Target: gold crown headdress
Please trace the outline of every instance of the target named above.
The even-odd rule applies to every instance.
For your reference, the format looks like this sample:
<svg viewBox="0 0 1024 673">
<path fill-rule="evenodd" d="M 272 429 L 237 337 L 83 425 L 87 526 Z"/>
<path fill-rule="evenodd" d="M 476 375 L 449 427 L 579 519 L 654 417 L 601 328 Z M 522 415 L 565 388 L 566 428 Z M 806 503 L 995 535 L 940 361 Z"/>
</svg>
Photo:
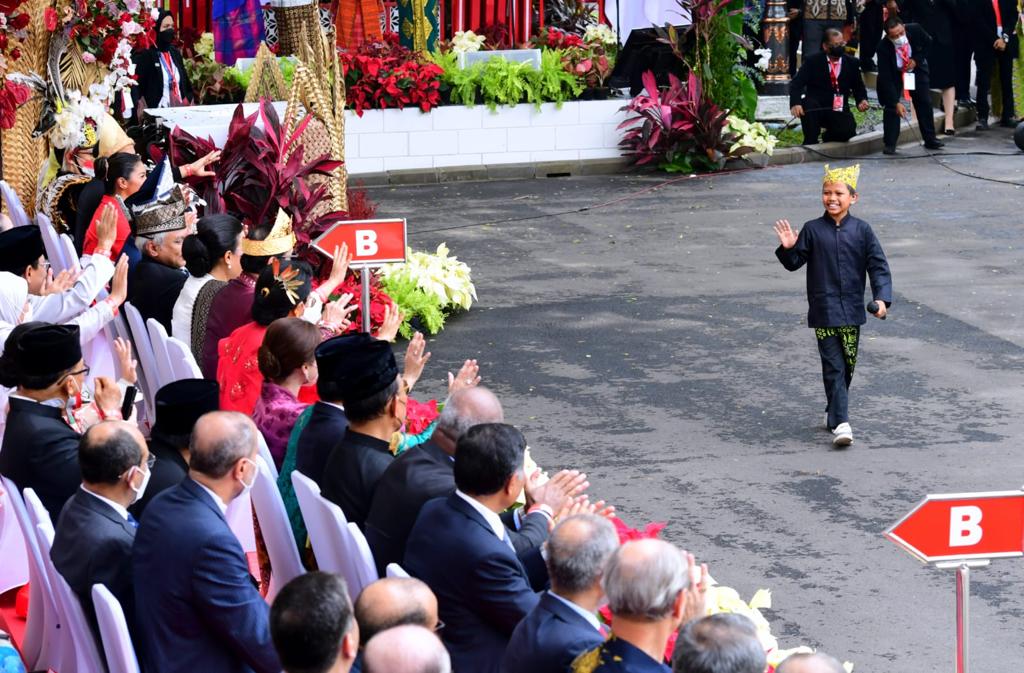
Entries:
<svg viewBox="0 0 1024 673">
<path fill-rule="evenodd" d="M 851 189 L 856 189 L 860 171 L 860 165 L 858 164 L 846 167 L 840 167 L 832 169 L 827 163 L 824 168 L 823 184 L 837 183 L 846 183 Z"/>
<path fill-rule="evenodd" d="M 291 218 L 284 209 L 280 209 L 278 213 L 273 227 L 265 239 L 257 241 L 247 238 L 242 241 L 242 252 L 247 255 L 254 256 L 273 256 L 285 254 L 292 251 L 297 241 L 292 225 Z"/>
<path fill-rule="evenodd" d="M 280 259 L 274 258 L 271 263 L 273 274 L 275 284 L 279 285 L 285 293 L 288 299 L 293 306 L 298 304 L 300 300 L 297 291 L 303 284 L 304 281 L 299 277 L 299 268 L 293 265 L 286 269 L 282 272 L 280 268 Z M 261 294 L 265 297 L 270 295 L 270 287 L 265 287 L 261 289 Z"/>
</svg>

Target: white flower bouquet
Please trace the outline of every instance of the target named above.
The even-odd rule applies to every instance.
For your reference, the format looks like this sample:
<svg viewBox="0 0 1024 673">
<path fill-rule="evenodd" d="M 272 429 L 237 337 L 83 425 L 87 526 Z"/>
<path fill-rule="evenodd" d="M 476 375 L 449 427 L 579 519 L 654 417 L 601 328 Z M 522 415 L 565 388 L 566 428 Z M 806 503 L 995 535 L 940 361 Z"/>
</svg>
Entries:
<svg viewBox="0 0 1024 673">
<path fill-rule="evenodd" d="M 727 119 L 726 132 L 731 131 L 740 136 L 730 149 L 730 153 L 745 147 L 751 148 L 753 152 L 771 156 L 778 139 L 768 131 L 766 127 L 760 122 L 751 122 L 731 114 Z"/>
</svg>

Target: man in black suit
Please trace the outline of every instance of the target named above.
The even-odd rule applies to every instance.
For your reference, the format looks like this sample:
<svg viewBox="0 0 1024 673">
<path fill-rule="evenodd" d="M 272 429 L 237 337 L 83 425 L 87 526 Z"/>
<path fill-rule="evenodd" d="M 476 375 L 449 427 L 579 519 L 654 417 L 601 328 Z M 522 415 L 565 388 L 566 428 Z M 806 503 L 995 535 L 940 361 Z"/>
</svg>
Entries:
<svg viewBox="0 0 1024 673">
<path fill-rule="evenodd" d="M 136 427 L 122 421 L 105 421 L 91 427 L 81 438 L 78 455 L 82 478 L 81 488 L 68 500 L 57 522 L 51 556 L 55 567 L 79 599 L 86 616 L 99 642 L 98 627 L 93 606 L 92 587 L 96 583 L 105 585 L 120 602 L 129 625 L 133 624 L 134 605 L 131 568 L 131 551 L 138 523 L 126 509 L 145 492 L 150 476 L 150 457 L 143 437 Z"/>
<path fill-rule="evenodd" d="M 978 130 L 986 130 L 989 126 L 988 120 L 990 111 L 989 97 L 993 68 L 998 66 L 1002 107 L 999 125 L 1011 128 L 1015 127 L 1012 79 L 1012 60 L 1018 57 L 1019 39 L 1014 33 L 1017 17 L 1017 7 L 1014 0 L 966 0 L 970 22 L 968 29 L 972 36 L 976 69 Z"/>
<path fill-rule="evenodd" d="M 878 69 L 877 90 L 879 101 L 883 108 L 883 132 L 884 154 L 895 155 L 902 119 L 907 118 L 906 95 L 909 95 L 917 115 L 921 136 L 927 149 L 940 149 L 945 145 L 936 137 L 929 85 L 929 73 L 927 54 L 933 39 L 917 24 L 904 24 L 898 16 L 891 15 L 885 25 L 886 37 L 878 47 Z"/>
<path fill-rule="evenodd" d="M 183 242 L 190 230 L 189 221 L 194 222 L 194 214 L 186 212 L 186 205 L 180 188 L 171 193 L 178 198 L 155 202 L 135 211 L 134 218 L 136 229 L 135 245 L 142 255 L 142 260 L 132 272 L 130 301 L 139 311 L 144 320 L 155 319 L 170 333 L 173 307 L 188 276 L 182 251 Z"/>
<path fill-rule="evenodd" d="M 456 493 L 429 502 L 422 508 L 407 542 L 403 566 L 410 574 L 426 582 L 438 598 L 441 619 L 447 624 L 442 636 L 451 654 L 455 670 L 483 673 L 497 671 L 512 632 L 520 620 L 535 607 L 539 600 L 531 585 L 524 563 L 532 564 L 541 554 L 537 548 L 521 559 L 516 553 L 509 535 L 499 515 L 515 503 L 526 482 L 524 467 L 525 437 L 511 425 L 491 423 L 472 426 L 458 440 L 454 470 Z M 561 505 L 546 508 L 561 511 Z"/>
<path fill-rule="evenodd" d="M 297 444 L 295 469 L 314 481 L 323 489 L 323 472 L 331 451 L 347 431 L 348 421 L 343 407 L 341 386 L 344 382 L 347 370 L 345 363 L 347 356 L 346 340 L 332 338 L 323 342 L 316 348 L 315 355 L 319 374 L 316 385 L 319 400 L 315 403 L 308 422 L 301 431 Z"/>
<path fill-rule="evenodd" d="M 202 415 L 219 409 L 219 385 L 214 381 L 203 379 L 183 379 L 168 384 L 159 389 L 154 400 L 156 420 L 149 441 L 149 450 L 156 460 L 152 469 L 152 477 L 145 495 L 131 507 L 132 514 L 141 520 L 146 506 L 151 500 L 164 491 L 183 482 L 188 474 L 189 442 L 194 425 Z"/>
<path fill-rule="evenodd" d="M 801 119 L 804 136 L 803 144 L 816 144 L 824 127 L 824 142 L 848 142 L 856 133 L 856 122 L 849 105 L 849 96 L 853 95 L 859 110 L 864 111 L 868 109 L 867 91 L 863 81 L 858 60 L 845 54 L 845 43 L 842 32 L 834 28 L 825 30 L 822 51 L 806 58 L 790 85 L 791 113 Z"/>
<path fill-rule="evenodd" d="M 551 589 L 543 594 L 538 605 L 521 621 L 512 634 L 502 665 L 502 673 L 564 673 L 575 658 L 582 652 L 599 646 L 605 640 L 596 613 L 604 598 L 604 591 L 601 584 L 605 563 L 620 543 L 614 527 L 607 519 L 593 514 L 581 514 L 564 519 L 554 528 L 548 541 L 546 562 L 551 582 Z"/>
<path fill-rule="evenodd" d="M 279 673 L 283 669 L 272 644 L 269 626 L 269 608 L 253 580 L 244 551 L 225 518 L 229 503 L 249 490 L 259 476 L 257 430 L 251 419 L 239 413 L 218 411 L 206 414 L 196 423 L 191 440 L 189 478 L 153 499 L 137 532 L 132 554 L 136 628 L 142 669 L 150 673 Z"/>
<path fill-rule="evenodd" d="M 85 378 L 89 370 L 82 358 L 79 327 L 75 325 L 53 325 L 42 323 L 23 332 L 16 344 L 5 344 L 5 357 L 12 347 L 15 352 L 3 359 L 16 371 L 4 373 L 7 380 L 18 383 L 9 400 L 10 407 L 0 453 L 0 473 L 12 480 L 20 490 L 33 487 L 52 519 L 56 520 L 66 501 L 79 489 L 81 478 L 78 462 L 79 432 L 73 429 L 74 419 L 69 410 L 71 404 L 84 388 Z M 114 381 L 98 376 L 95 380 L 95 402 L 104 417 L 120 420 L 121 393 Z"/>
</svg>

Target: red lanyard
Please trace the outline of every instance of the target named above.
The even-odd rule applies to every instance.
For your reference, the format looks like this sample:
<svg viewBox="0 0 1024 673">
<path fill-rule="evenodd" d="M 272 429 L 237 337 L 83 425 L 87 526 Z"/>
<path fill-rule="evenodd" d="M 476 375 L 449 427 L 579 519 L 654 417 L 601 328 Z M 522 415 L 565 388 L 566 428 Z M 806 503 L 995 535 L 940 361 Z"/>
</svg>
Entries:
<svg viewBox="0 0 1024 673">
<path fill-rule="evenodd" d="M 992 3 L 995 14 L 997 28 L 1002 29 L 1005 27 L 1002 21 L 1000 9 L 998 2 L 998 0 L 992 0 Z"/>
<path fill-rule="evenodd" d="M 833 90 L 836 94 L 840 92 L 838 77 L 841 65 L 841 60 L 838 60 L 833 63 L 830 59 L 828 62 L 829 68 L 830 78 Z"/>
<path fill-rule="evenodd" d="M 161 62 L 170 80 L 169 85 L 170 96 L 172 105 L 177 104 L 181 102 L 181 96 L 179 90 L 176 69 L 171 58 L 169 51 L 167 52 L 160 52 Z"/>
<path fill-rule="evenodd" d="M 899 48 L 900 55 L 903 61 L 903 65 L 902 68 L 905 73 L 908 69 L 908 65 L 910 58 L 910 47 L 909 43 L 900 47 Z"/>
</svg>

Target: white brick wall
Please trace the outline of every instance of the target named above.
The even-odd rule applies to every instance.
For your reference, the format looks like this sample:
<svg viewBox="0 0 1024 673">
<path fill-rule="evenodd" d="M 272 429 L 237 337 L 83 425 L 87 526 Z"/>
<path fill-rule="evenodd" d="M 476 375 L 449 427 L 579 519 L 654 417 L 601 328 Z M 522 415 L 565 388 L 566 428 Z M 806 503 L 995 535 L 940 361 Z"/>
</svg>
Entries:
<svg viewBox="0 0 1024 673">
<path fill-rule="evenodd" d="M 567 102 L 559 109 L 553 104 L 544 104 L 539 111 L 531 104 L 499 108 L 494 113 L 481 104 L 474 107 L 444 106 L 423 114 L 418 108 L 401 110 L 367 110 L 360 118 L 350 111 L 346 113 L 346 160 L 349 173 L 355 175 L 399 170 L 554 161 L 570 161 L 619 157 L 617 145 L 622 134 L 615 127 L 627 116 L 618 110 L 625 104 L 624 100 Z M 166 112 L 168 123 L 177 124 L 194 135 L 202 137 L 211 136 L 218 146 L 223 146 L 234 105 L 171 108 Z"/>
</svg>

